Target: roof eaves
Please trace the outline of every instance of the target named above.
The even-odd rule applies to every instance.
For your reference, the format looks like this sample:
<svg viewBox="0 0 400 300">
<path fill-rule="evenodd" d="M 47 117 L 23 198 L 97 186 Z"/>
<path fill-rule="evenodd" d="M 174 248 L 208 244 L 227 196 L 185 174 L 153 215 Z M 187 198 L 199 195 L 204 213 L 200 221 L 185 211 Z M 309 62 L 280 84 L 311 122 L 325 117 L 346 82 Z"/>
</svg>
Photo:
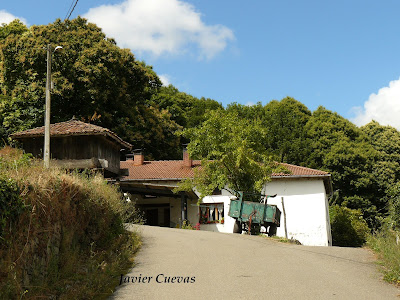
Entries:
<svg viewBox="0 0 400 300">
<path fill-rule="evenodd" d="M 51 134 L 50 137 L 56 137 L 77 136 L 104 136 L 109 137 L 117 142 L 123 146 L 129 148 L 130 150 L 133 146 L 130 143 L 126 142 L 114 133 L 106 131 L 101 131 L 103 132 L 74 132 L 55 134 Z M 19 135 L 13 134 L 9 136 L 13 139 L 35 138 L 42 137 L 45 135 L 42 133 L 35 133 L 33 134 L 27 134 Z"/>
<path fill-rule="evenodd" d="M 131 179 L 121 179 L 118 181 L 124 182 L 133 181 L 137 182 L 142 181 L 179 181 L 183 179 L 190 178 L 192 177 L 184 177 L 182 178 L 153 178 Z"/>
<path fill-rule="evenodd" d="M 330 174 L 312 175 L 311 174 L 309 175 L 303 174 L 305 175 L 297 175 L 287 174 L 283 174 L 281 175 L 271 175 L 270 177 L 275 179 L 280 178 L 322 178 L 329 177 L 330 179 L 331 175 Z"/>
</svg>

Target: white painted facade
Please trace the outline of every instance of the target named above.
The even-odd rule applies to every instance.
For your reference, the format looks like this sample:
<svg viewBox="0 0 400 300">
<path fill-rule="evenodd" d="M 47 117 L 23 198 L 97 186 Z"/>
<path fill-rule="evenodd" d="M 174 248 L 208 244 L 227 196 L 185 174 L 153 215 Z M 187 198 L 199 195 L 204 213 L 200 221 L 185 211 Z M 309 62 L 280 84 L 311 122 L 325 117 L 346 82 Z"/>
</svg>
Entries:
<svg viewBox="0 0 400 300">
<path fill-rule="evenodd" d="M 303 245 L 314 246 L 332 246 L 332 241 L 329 214 L 328 196 L 326 192 L 323 180 L 320 178 L 310 178 L 302 177 L 295 179 L 284 178 L 272 180 L 265 185 L 263 193 L 269 195 L 278 195 L 274 198 L 268 198 L 268 204 L 273 204 L 277 206 L 281 212 L 280 226 L 277 230 L 277 236 L 281 237 L 285 237 L 285 215 L 286 217 L 286 224 L 287 238 L 299 240 Z M 235 223 L 235 219 L 228 216 L 230 200 L 228 196 L 208 196 L 203 199 L 203 203 L 224 203 L 224 212 L 225 210 L 224 224 L 201 224 L 201 230 L 215 231 L 229 233 L 236 232 Z M 282 200 L 285 207 L 285 214 L 283 210 Z"/>
<path fill-rule="evenodd" d="M 303 178 L 291 179 L 287 178 L 283 179 L 277 179 L 267 183 L 264 188 L 264 193 L 271 195 L 277 194 L 276 198 L 269 198 L 267 203 L 277 205 L 281 212 L 281 217 L 280 226 L 277 230 L 277 236 L 285 237 L 285 216 L 286 214 L 286 220 L 287 238 L 292 238 L 300 241 L 303 245 L 316 246 L 332 246 L 331 230 L 329 216 L 329 211 L 328 196 L 326 192 L 323 180 L 318 178 Z M 284 214 L 282 202 L 283 201 L 285 209 Z"/>
</svg>

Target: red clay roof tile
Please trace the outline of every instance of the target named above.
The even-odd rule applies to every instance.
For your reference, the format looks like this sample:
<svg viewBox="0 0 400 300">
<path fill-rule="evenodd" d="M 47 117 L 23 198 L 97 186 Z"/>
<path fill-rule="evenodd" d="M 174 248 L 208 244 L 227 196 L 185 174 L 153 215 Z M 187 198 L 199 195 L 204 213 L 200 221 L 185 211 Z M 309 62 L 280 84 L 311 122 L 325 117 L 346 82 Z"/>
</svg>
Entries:
<svg viewBox="0 0 400 300">
<path fill-rule="evenodd" d="M 193 168 L 201 166 L 201 161 L 194 159 L 192 168 L 186 167 L 183 165 L 183 161 L 145 161 L 143 165 L 136 165 L 135 167 L 133 160 L 128 160 L 126 161 L 121 161 L 121 169 L 129 169 L 129 176 L 125 176 L 120 180 L 157 180 L 192 178 L 194 175 Z M 291 172 L 290 174 L 280 173 L 275 173 L 271 175 L 272 178 L 295 177 L 329 176 L 329 173 L 322 171 L 298 166 L 284 163 L 280 164 L 286 168 Z"/>
<path fill-rule="evenodd" d="M 201 162 L 196 160 L 193 161 L 193 167 L 191 168 L 184 166 L 183 161 L 146 161 L 141 165 L 136 165 L 135 167 L 133 160 L 129 160 L 125 161 L 121 161 L 120 168 L 129 170 L 129 176 L 123 177 L 122 181 L 123 180 L 135 180 L 158 179 L 162 180 L 169 179 L 177 179 L 190 178 L 194 176 L 193 169 L 201 165 Z"/>
<path fill-rule="evenodd" d="M 324 171 L 299 166 L 285 163 L 281 163 L 279 164 L 289 170 L 290 174 L 280 173 L 274 173 L 270 176 L 275 177 L 286 177 L 301 176 L 305 177 L 314 176 L 327 176 L 330 174 Z"/>
</svg>

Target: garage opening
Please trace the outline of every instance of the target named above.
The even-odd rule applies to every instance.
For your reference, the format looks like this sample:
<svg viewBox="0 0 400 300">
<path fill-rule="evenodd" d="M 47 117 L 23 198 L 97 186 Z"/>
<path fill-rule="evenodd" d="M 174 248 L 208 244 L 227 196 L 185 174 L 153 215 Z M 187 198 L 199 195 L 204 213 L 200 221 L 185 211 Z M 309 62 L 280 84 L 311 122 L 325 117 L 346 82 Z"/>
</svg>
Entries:
<svg viewBox="0 0 400 300">
<path fill-rule="evenodd" d="M 142 212 L 145 219 L 145 225 L 168 227 L 170 226 L 170 207 L 169 203 L 164 203 L 166 204 L 144 204 L 138 205 L 138 209 Z"/>
</svg>

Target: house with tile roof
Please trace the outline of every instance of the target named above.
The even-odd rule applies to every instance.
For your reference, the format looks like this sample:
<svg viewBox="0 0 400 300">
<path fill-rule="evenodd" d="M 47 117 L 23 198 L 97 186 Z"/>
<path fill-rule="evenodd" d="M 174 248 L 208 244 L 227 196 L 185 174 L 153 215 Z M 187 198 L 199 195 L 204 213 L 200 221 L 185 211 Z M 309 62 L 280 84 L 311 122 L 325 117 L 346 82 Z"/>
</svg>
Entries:
<svg viewBox="0 0 400 300">
<path fill-rule="evenodd" d="M 51 164 L 61 166 L 70 169 L 98 169 L 103 171 L 105 177 L 115 177 L 119 176 L 121 172 L 120 165 L 120 150 L 125 149 L 129 150 L 133 147 L 128 143 L 124 141 L 113 132 L 108 129 L 102 127 L 77 120 L 73 118 L 69 121 L 52 124 L 50 126 L 50 148 Z M 21 143 L 25 152 L 31 153 L 36 157 L 43 157 L 44 139 L 44 126 L 28 130 L 15 133 L 11 135 L 12 139 Z"/>
<path fill-rule="evenodd" d="M 219 191 L 212 195 L 205 197 L 198 206 L 198 198 L 195 192 L 181 192 L 175 195 L 172 191 L 182 179 L 193 177 L 195 168 L 201 166 L 201 161 L 191 160 L 185 149 L 183 155 L 183 160 L 163 161 L 145 161 L 143 153 L 139 151 L 125 161 L 121 161 L 121 168 L 129 170 L 129 175 L 121 177 L 118 183 L 123 191 L 131 193 L 135 199 L 138 206 L 144 213 L 148 225 L 171 227 L 177 227 L 183 220 L 187 220 L 193 225 L 200 223 L 200 229 L 205 230 L 232 233 L 241 231 L 234 219 L 228 216 L 231 193 L 225 190 Z M 332 245 L 332 239 L 329 218 L 328 199 L 332 193 L 331 175 L 323 171 L 287 164 L 282 164 L 290 173 L 276 173 L 271 175 L 271 181 L 266 183 L 263 190 L 263 195 L 277 195 L 267 200 L 269 204 L 277 205 L 281 212 L 281 221 L 276 233 L 278 236 L 296 239 L 305 245 L 322 246 Z"/>
</svg>

